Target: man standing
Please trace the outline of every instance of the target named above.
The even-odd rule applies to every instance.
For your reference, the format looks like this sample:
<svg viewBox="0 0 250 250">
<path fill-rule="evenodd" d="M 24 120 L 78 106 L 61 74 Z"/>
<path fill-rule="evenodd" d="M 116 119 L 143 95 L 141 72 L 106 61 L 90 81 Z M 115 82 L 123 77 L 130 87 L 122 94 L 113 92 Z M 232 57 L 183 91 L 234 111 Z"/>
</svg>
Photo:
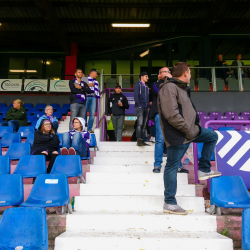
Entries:
<svg viewBox="0 0 250 250">
<path fill-rule="evenodd" d="M 75 79 L 69 81 L 69 86 L 71 91 L 70 98 L 70 103 L 71 103 L 70 107 L 71 117 L 70 116 L 69 130 L 73 130 L 72 123 L 72 119 L 75 117 L 81 117 L 83 118 L 85 114 L 85 107 L 86 93 L 92 93 L 91 89 L 88 86 L 86 82 L 81 81 L 81 80 L 83 73 L 81 69 L 77 68 L 75 71 Z"/>
<path fill-rule="evenodd" d="M 91 69 L 89 74 L 88 77 L 83 77 L 82 80 L 83 81 L 87 83 L 89 87 L 92 91 L 92 93 L 87 94 L 86 106 L 85 115 L 85 120 L 88 125 L 87 126 L 87 131 L 91 133 L 94 133 L 92 129 L 94 121 L 96 108 L 96 98 L 100 98 L 99 91 L 99 84 L 96 78 L 96 77 L 101 74 L 96 70 L 98 69 Z M 87 112 L 89 108 L 89 119 L 87 123 Z"/>
<path fill-rule="evenodd" d="M 245 78 L 244 70 L 243 68 L 244 64 L 241 60 L 242 56 L 241 54 L 237 54 L 236 57 L 237 60 L 236 60 L 232 62 L 232 66 L 237 66 L 241 67 L 241 70 L 242 78 Z M 238 69 L 234 69 L 234 73 L 237 80 L 238 78 Z"/>
<path fill-rule="evenodd" d="M 178 206 L 175 198 L 177 187 L 177 174 L 179 163 L 191 142 L 204 143 L 202 151 L 202 156 L 199 161 L 198 180 L 204 180 L 221 175 L 221 173 L 216 171 L 212 171 L 210 160 L 219 136 L 214 131 L 201 127 L 199 117 L 196 111 L 195 107 L 187 93 L 187 84 L 190 83 L 191 73 L 189 64 L 185 62 L 179 62 L 174 65 L 172 72 L 173 78 L 171 79 L 165 79 L 164 83 L 160 85 L 160 89 L 158 95 L 158 107 L 160 122 L 165 142 L 168 149 L 168 154 L 167 161 L 164 173 L 164 180 L 165 192 L 164 190 L 165 202 L 163 208 L 163 212 L 184 215 L 189 212 Z"/>
<path fill-rule="evenodd" d="M 128 109 L 129 107 L 128 101 L 126 97 L 121 92 L 121 87 L 120 85 L 116 85 L 115 89 L 115 93 L 111 95 L 108 101 L 108 112 L 111 116 L 112 121 L 114 129 L 115 137 L 116 137 L 116 141 L 122 141 L 122 137 L 123 127 L 125 116 L 125 109 Z"/>
<path fill-rule="evenodd" d="M 145 83 L 148 82 L 149 77 L 148 76 L 147 72 L 142 72 L 139 76 L 140 81 L 134 85 L 134 89 L 135 109 L 135 113 L 137 117 L 136 138 L 137 136 L 137 146 L 142 146 L 149 145 L 144 142 L 143 138 L 146 137 L 146 127 L 150 105 L 149 104 L 149 89 L 146 85 Z"/>
<path fill-rule="evenodd" d="M 216 62 L 215 66 L 219 67 L 223 67 L 220 69 L 216 69 L 216 77 L 219 78 L 225 79 L 230 76 L 229 68 L 228 70 L 226 67 L 228 65 L 226 61 L 224 60 L 223 59 L 223 55 L 221 54 L 218 55 L 218 60 Z"/>
</svg>

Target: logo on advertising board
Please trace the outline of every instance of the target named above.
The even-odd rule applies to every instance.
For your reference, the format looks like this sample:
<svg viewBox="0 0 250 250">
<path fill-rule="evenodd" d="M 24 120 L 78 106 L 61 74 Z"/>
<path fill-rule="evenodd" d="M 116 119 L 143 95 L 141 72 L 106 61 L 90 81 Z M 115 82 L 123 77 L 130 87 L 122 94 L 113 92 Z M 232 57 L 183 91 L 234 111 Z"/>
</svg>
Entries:
<svg viewBox="0 0 250 250">
<path fill-rule="evenodd" d="M 47 80 L 41 80 L 35 79 L 37 80 L 32 80 L 27 82 L 27 84 L 25 81 L 24 90 L 25 91 L 36 91 L 40 92 L 47 91 Z"/>
<path fill-rule="evenodd" d="M 0 89 L 3 91 L 21 91 L 22 79 L 3 79 L 5 80 L 0 80 L 1 81 L 0 84 Z"/>
<path fill-rule="evenodd" d="M 57 92 L 70 92 L 69 83 L 69 81 L 67 80 L 50 80 L 50 91 Z"/>
</svg>

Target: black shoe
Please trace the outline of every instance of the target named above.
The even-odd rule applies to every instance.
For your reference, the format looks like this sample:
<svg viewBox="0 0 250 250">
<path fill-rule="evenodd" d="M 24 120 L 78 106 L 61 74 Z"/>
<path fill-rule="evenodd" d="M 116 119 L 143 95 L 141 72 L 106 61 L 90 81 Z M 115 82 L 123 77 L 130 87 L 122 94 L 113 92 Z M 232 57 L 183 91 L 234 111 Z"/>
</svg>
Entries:
<svg viewBox="0 0 250 250">
<path fill-rule="evenodd" d="M 144 146 L 144 141 L 142 139 L 138 139 L 137 142 L 137 146 Z"/>
<path fill-rule="evenodd" d="M 189 171 L 187 169 L 179 167 L 178 169 L 178 173 L 189 173 Z"/>
<path fill-rule="evenodd" d="M 161 167 L 155 167 L 153 170 L 154 173 L 160 173 L 161 171 Z"/>
<path fill-rule="evenodd" d="M 152 146 L 148 144 L 143 141 L 143 146 Z"/>
</svg>

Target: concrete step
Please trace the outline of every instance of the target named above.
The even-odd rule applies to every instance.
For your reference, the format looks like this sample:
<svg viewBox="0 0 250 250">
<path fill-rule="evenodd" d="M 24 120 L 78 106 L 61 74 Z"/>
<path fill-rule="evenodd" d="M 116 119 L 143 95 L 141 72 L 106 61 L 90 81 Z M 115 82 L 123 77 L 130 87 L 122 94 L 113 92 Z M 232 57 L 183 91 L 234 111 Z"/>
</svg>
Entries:
<svg viewBox="0 0 250 250">
<path fill-rule="evenodd" d="M 163 211 L 163 206 L 164 200 L 163 195 L 161 196 L 107 196 L 103 195 L 99 196 L 88 196 L 90 195 L 83 196 L 79 196 L 75 197 L 75 203 L 74 210 L 80 212 L 92 212 L 113 213 L 117 212 L 122 213 L 126 212 L 127 213 L 153 213 L 157 212 L 162 213 Z M 185 209 L 197 213 L 204 212 L 205 210 L 203 197 L 191 197 L 178 196 L 176 197 L 178 205 Z"/>
<path fill-rule="evenodd" d="M 94 157 L 94 165 L 102 165 L 100 164 L 109 165 L 116 165 L 116 164 L 120 165 L 121 163 L 124 165 L 130 165 L 151 164 L 151 166 L 154 162 L 154 157 Z M 166 164 L 166 158 L 163 158 L 163 164 Z"/>
<path fill-rule="evenodd" d="M 153 232 L 130 232 L 126 231 L 112 232 L 102 231 L 104 232 L 91 232 L 88 230 L 79 232 L 71 231 L 67 231 L 55 239 L 55 250 L 78 250 L 82 249 L 87 250 L 93 250 L 97 249 L 108 250 L 147 250 L 164 250 L 168 249 L 179 250 L 233 250 L 233 244 L 232 240 L 216 232 L 200 233 L 178 232 L 174 231 L 170 233 L 161 232 L 160 230 Z"/>
<path fill-rule="evenodd" d="M 106 183 L 113 184 L 128 184 L 126 185 L 133 184 L 142 184 L 151 183 L 158 184 L 163 183 L 163 174 L 161 173 L 157 174 L 153 173 L 95 173 L 87 172 L 86 175 L 86 183 L 89 184 L 95 184 L 93 183 L 100 184 Z M 187 185 L 188 183 L 188 177 L 186 173 L 181 173 L 177 174 L 177 181 L 178 185 Z"/>
<path fill-rule="evenodd" d="M 118 141 L 117 145 L 109 145 L 108 142 L 106 144 L 100 145 L 99 144 L 101 143 L 98 143 L 98 147 L 99 151 L 103 151 L 108 152 L 106 151 L 117 152 L 143 152 L 141 151 L 148 152 L 154 152 L 154 145 L 150 146 L 140 146 L 132 145 L 130 146 L 118 144 L 120 143 Z"/>
<path fill-rule="evenodd" d="M 111 158 L 122 157 L 154 157 L 154 153 L 153 151 L 151 152 L 114 152 L 116 153 L 112 152 L 97 151 L 96 154 L 97 157 L 107 157 Z"/>
<path fill-rule="evenodd" d="M 153 184 L 149 183 L 141 184 L 100 184 L 94 183 L 96 184 L 81 184 L 80 187 L 80 195 L 158 195 L 162 196 L 164 192 L 164 187 L 163 183 L 159 184 Z M 180 196 L 195 196 L 196 192 L 195 189 L 195 185 L 178 185 L 177 188 L 177 195 Z"/>
<path fill-rule="evenodd" d="M 105 141 L 103 142 L 99 142 L 99 145 L 102 146 L 119 146 L 117 145 L 122 146 L 136 146 L 137 144 L 137 142 L 125 141 L 118 141 L 120 142 L 112 141 Z M 154 146 L 155 144 L 151 142 L 145 142 L 151 146 Z"/>
<path fill-rule="evenodd" d="M 90 172 L 92 173 L 96 172 L 103 173 L 152 173 L 153 168 L 153 164 L 149 164 L 145 165 L 141 164 L 143 165 L 90 165 Z M 163 169 L 161 169 L 161 172 L 163 172 Z"/>
<path fill-rule="evenodd" d="M 187 216 L 166 214 L 142 214 L 120 214 L 119 213 L 113 214 L 103 214 L 91 213 L 75 212 L 71 215 L 68 215 L 66 219 L 66 230 L 75 231 L 81 230 L 85 230 L 106 231 L 134 231 L 136 230 L 140 232 L 145 231 L 150 232 L 159 230 L 163 232 L 169 233 L 174 230 L 181 232 L 185 231 L 188 232 L 216 232 L 217 230 L 216 216 L 210 216 L 209 214 L 199 213 L 191 213 Z"/>
</svg>

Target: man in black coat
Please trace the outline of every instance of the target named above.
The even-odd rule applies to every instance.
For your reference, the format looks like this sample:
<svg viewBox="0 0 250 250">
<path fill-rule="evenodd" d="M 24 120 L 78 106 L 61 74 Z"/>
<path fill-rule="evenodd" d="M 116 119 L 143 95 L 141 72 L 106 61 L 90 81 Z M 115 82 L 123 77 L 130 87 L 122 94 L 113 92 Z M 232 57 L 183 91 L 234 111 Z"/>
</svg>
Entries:
<svg viewBox="0 0 250 250">
<path fill-rule="evenodd" d="M 70 104 L 71 102 L 70 109 L 71 115 L 69 125 L 69 130 L 73 130 L 72 123 L 72 119 L 75 117 L 80 117 L 84 118 L 85 113 L 86 97 L 86 93 L 90 93 L 94 92 L 88 87 L 94 86 L 94 82 L 89 85 L 85 82 L 81 81 L 82 76 L 83 78 L 83 73 L 81 69 L 77 68 L 75 71 L 75 79 L 69 81 L 69 86 L 71 91 L 70 96 Z"/>
<path fill-rule="evenodd" d="M 118 84 L 115 88 L 115 93 L 111 95 L 108 101 L 108 112 L 111 116 L 112 121 L 114 129 L 115 135 L 117 141 L 121 141 L 122 139 L 123 126 L 125 117 L 125 109 L 128 109 L 129 107 L 128 101 L 126 97 L 121 92 L 121 86 L 119 85 Z"/>
</svg>

